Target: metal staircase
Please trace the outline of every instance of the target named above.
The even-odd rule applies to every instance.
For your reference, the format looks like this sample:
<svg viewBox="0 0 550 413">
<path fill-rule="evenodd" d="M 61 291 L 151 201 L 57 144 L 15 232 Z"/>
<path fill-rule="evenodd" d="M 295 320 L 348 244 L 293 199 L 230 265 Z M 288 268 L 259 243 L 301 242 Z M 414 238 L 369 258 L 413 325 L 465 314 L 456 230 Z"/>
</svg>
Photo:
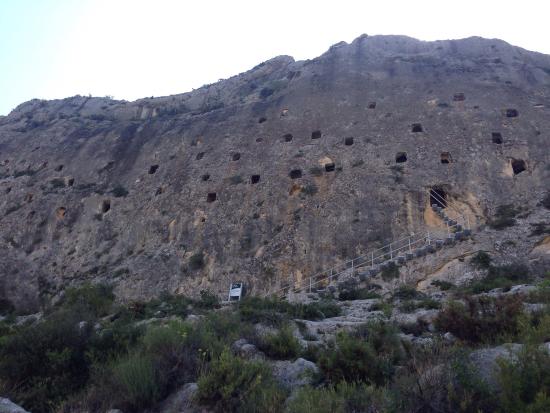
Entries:
<svg viewBox="0 0 550 413">
<path fill-rule="evenodd" d="M 434 253 L 438 250 L 451 246 L 460 241 L 467 239 L 472 233 L 469 220 L 452 201 L 448 200 L 432 189 L 429 198 L 434 201 L 431 206 L 432 210 L 436 213 L 445 225 L 445 229 L 414 233 L 385 245 L 364 255 L 359 256 L 339 264 L 331 268 L 308 277 L 289 283 L 274 291 L 269 292 L 266 296 L 278 296 L 282 298 L 287 298 L 289 294 L 309 293 L 321 291 L 328 289 L 335 290 L 336 286 L 350 281 L 361 282 L 377 275 L 393 266 L 400 266 L 416 258 Z"/>
</svg>

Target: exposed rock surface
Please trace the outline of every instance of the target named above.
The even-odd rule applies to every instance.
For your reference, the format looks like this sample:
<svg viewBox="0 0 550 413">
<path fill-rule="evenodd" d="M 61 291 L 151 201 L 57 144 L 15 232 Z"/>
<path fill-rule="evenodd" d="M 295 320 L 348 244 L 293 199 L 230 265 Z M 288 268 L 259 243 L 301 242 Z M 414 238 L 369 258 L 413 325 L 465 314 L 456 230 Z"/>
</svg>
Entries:
<svg viewBox="0 0 550 413">
<path fill-rule="evenodd" d="M 6 398 L 0 398 L 0 413 L 28 413 L 28 412 L 8 399 Z"/>
<path fill-rule="evenodd" d="M 284 386 L 290 389 L 294 389 L 298 386 L 303 386 L 312 382 L 314 374 L 319 370 L 315 363 L 301 358 L 299 358 L 293 362 L 288 360 L 280 361 L 273 362 L 273 372 L 275 379 L 281 383 Z"/>
<path fill-rule="evenodd" d="M 478 38 L 426 43 L 402 36 L 361 36 L 350 44 L 338 43 L 317 59 L 297 62 L 287 56 L 279 56 L 239 75 L 185 94 L 129 102 L 79 96 L 50 102 L 35 100 L 22 104 L 0 122 L 0 301 L 6 299 L 21 311 L 33 311 L 70 284 L 91 281 L 111 281 L 122 299 L 153 297 L 164 290 L 194 294 L 204 287 L 224 294 L 231 280 L 245 280 L 250 292 L 259 294 L 288 280 L 298 279 L 367 251 L 404 234 L 430 228 L 434 231 L 443 229 L 429 207 L 428 189 L 438 185 L 478 227 L 491 218 L 499 205 L 513 204 L 525 211 L 512 231 L 485 231 L 455 249 L 403 268 L 401 275 L 423 281 L 449 263 L 458 277 L 461 257 L 483 248 L 503 257 L 528 258 L 533 266 L 543 267 L 550 259 L 543 234 L 530 237 L 531 226 L 549 217 L 540 204 L 550 178 L 550 57 L 518 48 L 501 41 Z"/>
<path fill-rule="evenodd" d="M 158 413 L 187 413 L 202 412 L 206 410 L 197 407 L 193 402 L 193 398 L 199 386 L 195 383 L 188 383 L 184 385 L 177 391 L 172 394 L 165 400 L 161 404 L 158 408 Z"/>
</svg>

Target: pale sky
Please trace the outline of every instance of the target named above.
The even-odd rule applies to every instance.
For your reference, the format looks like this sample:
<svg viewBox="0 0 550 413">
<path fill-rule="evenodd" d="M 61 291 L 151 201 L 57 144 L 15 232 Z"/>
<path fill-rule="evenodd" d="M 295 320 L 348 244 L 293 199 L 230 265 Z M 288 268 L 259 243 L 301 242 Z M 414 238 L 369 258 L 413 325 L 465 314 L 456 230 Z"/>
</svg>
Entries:
<svg viewBox="0 0 550 413">
<path fill-rule="evenodd" d="M 185 92 L 247 70 L 261 62 L 281 54 L 291 55 L 297 60 L 316 57 L 338 41 L 350 42 L 361 34 L 401 34 L 425 40 L 462 38 L 476 35 L 491 38 L 498 38 L 527 49 L 550 54 L 550 3 L 546 0 L 401 0 L 352 1 L 348 0 L 317 1 L 283 0 L 219 0 L 0 0 L 0 115 L 5 115 L 19 104 L 32 98 L 53 99 L 76 95 L 113 96 L 117 99 L 133 100 L 148 96 L 161 96 Z"/>
</svg>

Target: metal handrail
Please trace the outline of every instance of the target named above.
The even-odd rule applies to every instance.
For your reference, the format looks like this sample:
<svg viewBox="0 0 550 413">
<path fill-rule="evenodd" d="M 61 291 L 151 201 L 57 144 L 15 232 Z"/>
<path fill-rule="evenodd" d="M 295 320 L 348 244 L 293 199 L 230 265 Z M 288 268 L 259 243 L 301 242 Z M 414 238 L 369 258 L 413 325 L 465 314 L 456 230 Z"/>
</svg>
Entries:
<svg viewBox="0 0 550 413">
<path fill-rule="evenodd" d="M 343 276 L 351 277 L 355 275 L 356 270 L 365 266 L 370 263 L 371 270 L 376 265 L 391 261 L 395 257 L 400 256 L 400 253 L 407 250 L 412 253 L 413 245 L 416 249 L 417 244 L 431 245 L 431 240 L 439 240 L 441 239 L 431 237 L 429 231 L 418 234 L 412 233 L 406 237 L 400 238 L 370 252 L 346 261 L 304 279 L 298 281 L 298 285 L 294 282 L 273 292 L 265 294 L 265 296 L 280 295 L 287 291 L 300 291 L 305 287 L 309 287 L 310 291 L 315 286 L 326 281 L 331 282 L 333 278 L 339 279 Z M 453 202 L 444 198 L 434 191 L 430 191 L 430 194 L 435 200 L 444 205 L 457 214 L 458 218 L 454 219 L 457 224 L 450 225 L 446 222 L 446 228 L 447 236 L 451 235 L 451 229 L 461 226 L 464 228 L 470 228 L 469 220 L 465 219 L 463 214 Z M 396 248 L 393 246 L 404 241 L 408 242 L 406 244 Z M 444 217 L 449 218 L 445 212 L 443 212 Z M 462 224 L 458 222 L 462 220 Z"/>
</svg>

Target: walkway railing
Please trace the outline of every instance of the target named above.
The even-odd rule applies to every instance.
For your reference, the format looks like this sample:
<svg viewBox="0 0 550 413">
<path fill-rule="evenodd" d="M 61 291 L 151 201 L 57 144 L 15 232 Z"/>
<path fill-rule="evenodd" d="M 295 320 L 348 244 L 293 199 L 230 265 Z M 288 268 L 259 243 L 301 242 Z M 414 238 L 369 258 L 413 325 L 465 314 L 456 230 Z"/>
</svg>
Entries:
<svg viewBox="0 0 550 413">
<path fill-rule="evenodd" d="M 368 253 L 343 262 L 333 267 L 300 280 L 292 280 L 286 285 L 274 291 L 269 292 L 264 296 L 284 296 L 291 292 L 297 293 L 307 291 L 311 292 L 319 286 L 327 286 L 336 281 L 340 282 L 355 276 L 357 271 L 361 269 L 360 276 L 373 276 L 381 271 L 391 262 L 395 264 L 401 264 L 427 252 L 426 248 L 432 252 L 454 239 L 454 233 L 461 233 L 465 230 L 471 231 L 469 221 L 455 203 L 442 197 L 434 191 L 430 191 L 430 195 L 439 205 L 432 205 L 432 209 L 439 213 L 446 225 L 445 231 L 422 232 L 417 234 L 413 233 L 405 237 L 389 243 Z M 447 216 L 443 209 L 452 211 L 457 215 L 453 220 Z"/>
</svg>

